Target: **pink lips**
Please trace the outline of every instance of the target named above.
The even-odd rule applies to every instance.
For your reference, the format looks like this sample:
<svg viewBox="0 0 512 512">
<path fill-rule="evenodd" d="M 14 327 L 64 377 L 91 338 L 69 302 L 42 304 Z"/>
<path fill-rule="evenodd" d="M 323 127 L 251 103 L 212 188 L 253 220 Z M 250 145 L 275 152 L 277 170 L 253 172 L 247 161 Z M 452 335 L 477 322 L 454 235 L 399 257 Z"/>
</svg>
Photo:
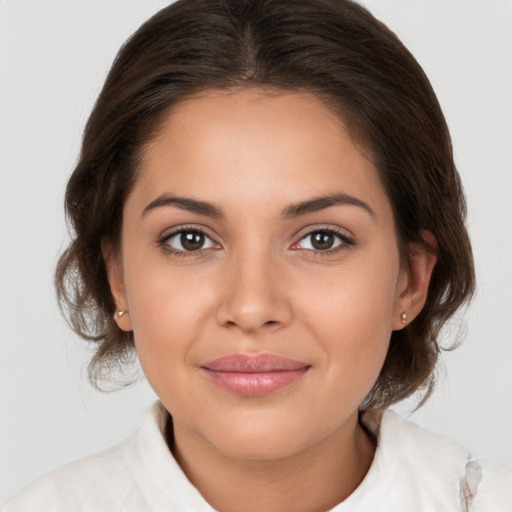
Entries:
<svg viewBox="0 0 512 512">
<path fill-rule="evenodd" d="M 268 354 L 262 354 L 254 356 L 243 354 L 236 354 L 215 359 L 203 365 L 202 368 L 208 376 L 215 384 L 224 389 L 243 396 L 262 396 L 279 390 L 292 384 L 306 374 L 309 369 L 310 365 L 279 356 Z"/>
</svg>

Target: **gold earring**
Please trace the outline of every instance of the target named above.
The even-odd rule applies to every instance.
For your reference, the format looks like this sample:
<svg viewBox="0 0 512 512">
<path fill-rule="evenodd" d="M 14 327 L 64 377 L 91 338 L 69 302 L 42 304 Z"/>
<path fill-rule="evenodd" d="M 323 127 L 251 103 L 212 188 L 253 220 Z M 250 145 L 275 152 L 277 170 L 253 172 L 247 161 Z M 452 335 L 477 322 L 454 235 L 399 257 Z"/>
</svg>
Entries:
<svg viewBox="0 0 512 512">
<path fill-rule="evenodd" d="M 403 324 L 406 324 L 407 322 L 407 313 L 405 312 L 403 312 L 400 317 Z"/>
<path fill-rule="evenodd" d="M 116 314 L 118 318 L 122 317 L 125 313 L 129 313 L 128 312 L 127 310 L 120 310 L 122 311 L 118 311 Z"/>
</svg>

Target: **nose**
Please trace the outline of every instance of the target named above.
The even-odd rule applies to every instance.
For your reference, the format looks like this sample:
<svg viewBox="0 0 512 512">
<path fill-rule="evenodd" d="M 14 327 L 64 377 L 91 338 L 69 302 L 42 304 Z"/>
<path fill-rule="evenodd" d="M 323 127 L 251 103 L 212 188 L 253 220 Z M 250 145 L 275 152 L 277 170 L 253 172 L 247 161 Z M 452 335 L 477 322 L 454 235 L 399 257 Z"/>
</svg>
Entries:
<svg viewBox="0 0 512 512">
<path fill-rule="evenodd" d="M 217 320 L 223 327 L 238 328 L 246 333 L 256 333 L 262 331 L 276 330 L 289 324 L 293 315 L 287 291 L 286 278 L 283 267 L 277 263 L 269 253 L 260 252 L 256 254 L 240 254 L 232 259 L 227 265 L 221 286 L 222 291 L 217 310 Z"/>
</svg>

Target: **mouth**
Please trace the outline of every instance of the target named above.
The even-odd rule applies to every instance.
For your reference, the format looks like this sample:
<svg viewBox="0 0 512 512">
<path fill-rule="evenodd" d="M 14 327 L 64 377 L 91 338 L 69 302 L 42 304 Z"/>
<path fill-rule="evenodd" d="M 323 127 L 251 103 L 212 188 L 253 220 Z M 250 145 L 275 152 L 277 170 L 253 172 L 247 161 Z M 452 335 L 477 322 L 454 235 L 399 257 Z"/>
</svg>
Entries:
<svg viewBox="0 0 512 512">
<path fill-rule="evenodd" d="M 242 396 L 261 396 L 276 392 L 293 384 L 303 377 L 310 369 L 311 365 L 283 357 L 270 354 L 249 355 L 245 354 L 236 354 L 216 359 L 204 364 L 200 367 L 213 383 L 223 389 Z"/>
</svg>

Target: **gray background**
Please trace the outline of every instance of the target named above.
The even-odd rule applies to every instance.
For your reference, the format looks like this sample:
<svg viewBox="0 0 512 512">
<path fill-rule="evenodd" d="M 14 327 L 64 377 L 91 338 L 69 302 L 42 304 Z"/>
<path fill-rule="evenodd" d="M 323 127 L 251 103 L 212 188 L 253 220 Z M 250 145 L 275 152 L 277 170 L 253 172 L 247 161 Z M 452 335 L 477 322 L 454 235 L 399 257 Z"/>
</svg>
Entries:
<svg viewBox="0 0 512 512">
<path fill-rule="evenodd" d="M 85 377 L 85 367 L 91 351 L 71 333 L 58 312 L 51 278 L 57 256 L 67 242 L 62 205 L 64 185 L 77 157 L 82 129 L 110 64 L 119 46 L 147 17 L 168 2 L 153 0 L 55 1 L 4 0 L 0 2 L 0 504 L 35 477 L 56 466 L 104 448 L 124 438 L 139 424 L 142 414 L 156 397 L 144 382 L 116 394 L 102 394 L 92 390 Z M 462 347 L 444 355 L 437 392 L 425 407 L 411 416 L 417 422 L 457 438 L 478 456 L 512 468 L 512 198 L 512 1 L 504 0 L 368 0 L 363 2 L 403 39 L 427 72 L 437 92 L 452 132 L 457 163 L 466 187 L 479 284 L 478 295 L 465 317 L 466 340 Z M 446 334 L 447 343 L 458 332 L 456 323 Z M 411 403 L 400 407 L 404 414 L 411 409 Z"/>
</svg>

